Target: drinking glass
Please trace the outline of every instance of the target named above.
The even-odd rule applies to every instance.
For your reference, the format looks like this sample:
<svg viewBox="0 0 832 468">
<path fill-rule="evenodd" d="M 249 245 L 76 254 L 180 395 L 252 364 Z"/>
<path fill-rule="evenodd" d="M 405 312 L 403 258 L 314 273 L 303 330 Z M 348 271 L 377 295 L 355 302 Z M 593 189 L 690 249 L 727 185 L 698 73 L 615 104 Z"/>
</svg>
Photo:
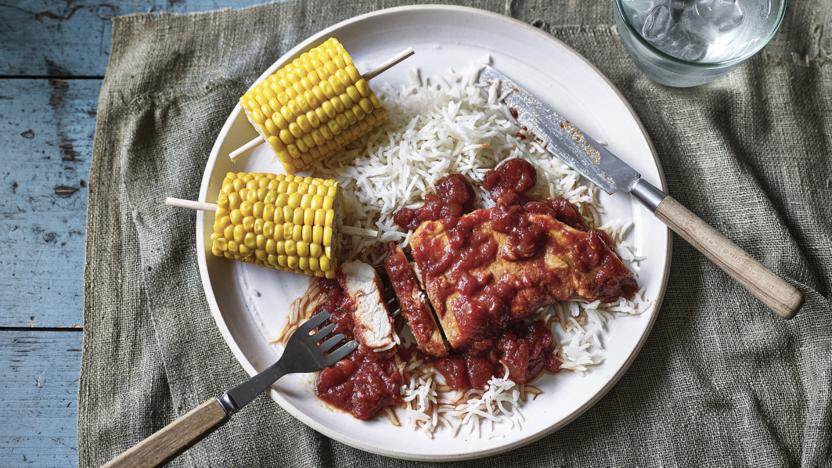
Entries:
<svg viewBox="0 0 832 468">
<path fill-rule="evenodd" d="M 625 47 L 641 70 L 651 79 L 665 85 L 675 87 L 690 87 L 707 83 L 730 71 L 755 54 L 769 42 L 781 24 L 785 12 L 787 0 L 615 0 L 614 14 L 619 35 Z"/>
</svg>

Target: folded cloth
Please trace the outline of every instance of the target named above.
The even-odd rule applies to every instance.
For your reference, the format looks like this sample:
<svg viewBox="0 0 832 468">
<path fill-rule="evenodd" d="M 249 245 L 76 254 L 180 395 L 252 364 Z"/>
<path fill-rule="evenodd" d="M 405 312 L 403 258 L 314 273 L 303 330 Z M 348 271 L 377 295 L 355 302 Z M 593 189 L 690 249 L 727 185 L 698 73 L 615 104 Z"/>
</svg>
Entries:
<svg viewBox="0 0 832 468">
<path fill-rule="evenodd" d="M 821 465 L 831 463 L 832 312 L 828 298 L 832 284 L 832 56 L 832 2 L 792 2 L 780 33 L 763 52 L 715 84 L 693 89 L 670 89 L 651 82 L 638 70 L 619 42 L 609 2 L 480 0 L 466 3 L 516 17 L 555 36 L 583 54 L 615 83 L 641 117 L 661 159 L 671 194 L 803 291 L 807 303 L 792 322 L 779 319 L 683 241 L 675 239 L 669 285 L 656 325 L 634 364 L 609 394 L 579 419 L 549 437 L 512 453 L 476 462 L 471 466 L 522 465 Z M 249 84 L 278 57 L 307 36 L 347 17 L 404 2 L 371 0 L 337 1 L 316 0 L 189 15 L 145 14 L 114 18 L 112 53 L 100 97 L 90 178 L 83 348 L 78 421 L 79 465 L 100 465 L 205 400 L 247 377 L 225 345 L 208 311 L 197 269 L 193 215 L 161 206 L 165 195 L 196 199 L 206 159 L 223 122 Z M 362 452 L 325 438 L 291 417 L 269 398 L 261 397 L 232 421 L 173 462 L 185 466 L 396 466 L 409 464 Z"/>
</svg>

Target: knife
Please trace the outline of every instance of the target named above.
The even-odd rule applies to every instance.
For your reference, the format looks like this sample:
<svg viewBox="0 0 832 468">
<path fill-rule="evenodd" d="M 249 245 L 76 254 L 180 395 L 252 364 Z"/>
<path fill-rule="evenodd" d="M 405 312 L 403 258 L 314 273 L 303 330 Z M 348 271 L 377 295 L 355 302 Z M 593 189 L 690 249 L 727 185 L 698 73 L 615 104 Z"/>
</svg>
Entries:
<svg viewBox="0 0 832 468">
<path fill-rule="evenodd" d="M 649 209 L 664 223 L 738 282 L 753 295 L 784 319 L 791 319 L 803 303 L 802 293 L 790 284 L 776 275 L 719 232 L 675 200 L 647 181 L 636 171 L 600 144 L 504 75 L 487 65 L 479 74 L 479 84 L 492 86 L 496 82 L 499 96 L 503 96 L 506 104 L 516 115 L 518 122 L 539 139 L 549 152 L 608 193 L 629 193 Z"/>
</svg>

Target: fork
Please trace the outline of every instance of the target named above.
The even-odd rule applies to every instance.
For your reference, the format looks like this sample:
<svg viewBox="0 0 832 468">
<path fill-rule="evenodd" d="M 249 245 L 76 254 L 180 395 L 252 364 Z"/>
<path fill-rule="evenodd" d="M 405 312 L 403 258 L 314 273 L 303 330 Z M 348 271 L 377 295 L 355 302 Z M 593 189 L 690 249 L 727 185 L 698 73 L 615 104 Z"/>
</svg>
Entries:
<svg viewBox="0 0 832 468">
<path fill-rule="evenodd" d="M 354 340 L 335 348 L 346 337 L 341 333 L 326 338 L 336 328 L 336 324 L 330 324 L 312 333 L 314 329 L 325 322 L 331 316 L 327 311 L 321 311 L 299 326 L 290 338 L 280 359 L 267 369 L 216 398 L 211 398 L 107 463 L 104 467 L 144 467 L 161 465 L 171 460 L 202 439 L 230 419 L 233 414 L 240 410 L 284 375 L 317 371 L 333 365 L 350 354 L 358 346 Z"/>
</svg>

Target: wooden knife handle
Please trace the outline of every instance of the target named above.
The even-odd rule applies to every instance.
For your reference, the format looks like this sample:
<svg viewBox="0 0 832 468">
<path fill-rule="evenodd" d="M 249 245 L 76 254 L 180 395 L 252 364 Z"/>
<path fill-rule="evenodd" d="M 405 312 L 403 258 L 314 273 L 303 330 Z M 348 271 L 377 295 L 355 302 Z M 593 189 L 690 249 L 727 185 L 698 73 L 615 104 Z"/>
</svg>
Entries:
<svg viewBox="0 0 832 468">
<path fill-rule="evenodd" d="M 228 419 L 227 413 L 220 403 L 216 398 L 211 398 L 174 421 L 144 440 L 132 447 L 103 466 L 106 467 L 153 467 L 162 465 L 180 454 L 212 432 Z"/>
<path fill-rule="evenodd" d="M 746 289 L 784 319 L 791 319 L 803 304 L 803 297 L 801 292 L 754 259 L 730 240 L 671 197 L 667 196 L 659 204 L 655 211 L 656 216 L 738 282 Z"/>
</svg>

